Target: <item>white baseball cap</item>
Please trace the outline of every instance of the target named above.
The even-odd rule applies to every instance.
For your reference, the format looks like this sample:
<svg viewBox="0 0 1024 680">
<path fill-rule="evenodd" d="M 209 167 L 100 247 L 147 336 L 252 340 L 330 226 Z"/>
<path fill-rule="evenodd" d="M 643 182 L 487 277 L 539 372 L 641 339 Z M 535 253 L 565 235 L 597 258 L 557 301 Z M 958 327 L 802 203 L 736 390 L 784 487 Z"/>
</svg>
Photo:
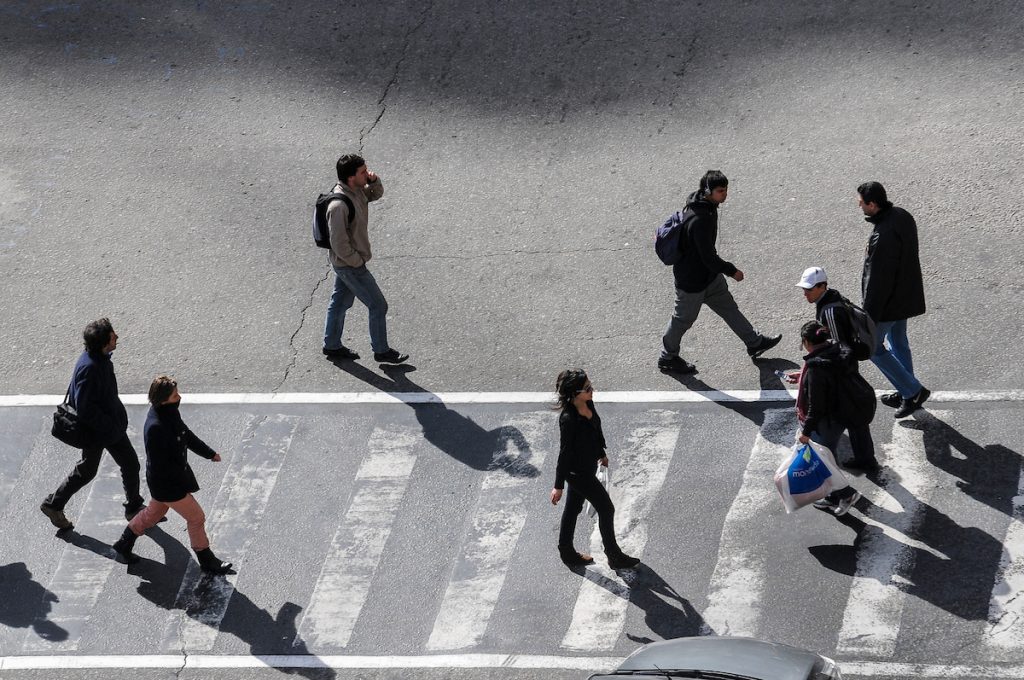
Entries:
<svg viewBox="0 0 1024 680">
<path fill-rule="evenodd" d="M 804 289 L 810 289 L 821 283 L 827 282 L 827 276 L 824 270 L 819 267 L 810 267 L 803 271 L 800 281 L 796 285 Z"/>
</svg>

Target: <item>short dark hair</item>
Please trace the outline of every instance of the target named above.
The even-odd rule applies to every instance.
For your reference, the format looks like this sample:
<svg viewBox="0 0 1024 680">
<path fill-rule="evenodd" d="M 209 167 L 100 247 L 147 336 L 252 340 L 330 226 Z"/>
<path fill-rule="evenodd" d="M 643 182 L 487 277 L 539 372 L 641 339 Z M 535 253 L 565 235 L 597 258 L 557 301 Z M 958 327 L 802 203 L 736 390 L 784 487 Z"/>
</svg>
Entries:
<svg viewBox="0 0 1024 680">
<path fill-rule="evenodd" d="M 817 321 L 808 321 L 801 327 L 800 334 L 801 339 L 808 342 L 812 345 L 819 345 L 828 341 L 830 337 L 829 330 Z"/>
<path fill-rule="evenodd" d="M 873 203 L 880 207 L 886 206 L 889 202 L 887 198 L 886 190 L 882 184 L 876 181 L 870 181 L 861 184 L 857 187 L 857 191 L 861 198 L 866 203 Z"/>
<path fill-rule="evenodd" d="M 148 401 L 155 406 L 164 403 L 174 392 L 177 386 L 176 382 L 172 377 L 165 375 L 159 375 L 151 383 L 148 393 Z"/>
<path fill-rule="evenodd" d="M 728 178 L 719 170 L 708 170 L 701 179 L 699 190 L 701 194 L 706 195 L 710 194 L 715 189 L 721 187 L 728 187 Z"/>
<path fill-rule="evenodd" d="M 92 353 L 99 353 L 109 344 L 113 329 L 110 320 L 104 317 L 98 320 L 90 322 L 85 328 L 83 332 L 84 345 L 87 352 Z"/>
<path fill-rule="evenodd" d="M 347 180 L 358 172 L 359 168 L 365 166 L 365 160 L 360 156 L 356 154 L 345 154 L 340 157 L 337 162 L 336 167 L 339 182 L 343 184 L 347 183 Z"/>
</svg>

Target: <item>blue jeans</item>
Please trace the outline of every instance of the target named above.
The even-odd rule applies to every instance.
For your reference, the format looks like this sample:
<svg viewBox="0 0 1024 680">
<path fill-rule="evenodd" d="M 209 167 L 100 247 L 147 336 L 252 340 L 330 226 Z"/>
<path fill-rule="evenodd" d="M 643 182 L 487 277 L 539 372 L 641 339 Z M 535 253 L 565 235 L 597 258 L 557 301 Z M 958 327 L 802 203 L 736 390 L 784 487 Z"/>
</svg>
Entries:
<svg viewBox="0 0 1024 680">
<path fill-rule="evenodd" d="M 333 267 L 336 275 L 334 288 L 326 317 L 324 336 L 324 348 L 329 349 L 341 348 L 345 316 L 357 297 L 369 310 L 369 331 L 372 350 L 376 353 L 384 353 L 390 349 L 387 338 L 386 319 L 388 304 L 370 271 L 364 265 L 358 268 L 344 267 Z"/>
<path fill-rule="evenodd" d="M 877 323 L 876 328 L 879 341 L 871 360 L 905 400 L 921 392 L 922 386 L 913 373 L 912 356 L 907 335 L 907 319 L 895 321 Z"/>
</svg>

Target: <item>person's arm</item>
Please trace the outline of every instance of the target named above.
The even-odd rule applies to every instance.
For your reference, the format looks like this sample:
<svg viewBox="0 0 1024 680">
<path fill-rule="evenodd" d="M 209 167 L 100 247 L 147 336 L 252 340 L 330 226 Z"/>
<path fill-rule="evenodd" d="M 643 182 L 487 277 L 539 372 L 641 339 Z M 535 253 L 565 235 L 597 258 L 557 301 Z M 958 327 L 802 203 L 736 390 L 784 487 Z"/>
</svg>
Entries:
<svg viewBox="0 0 1024 680">
<path fill-rule="evenodd" d="M 340 199 L 331 203 L 327 213 L 331 249 L 338 258 L 347 266 L 356 268 L 364 265 L 365 261 L 352 245 L 348 228 L 349 210 L 347 203 Z"/>
<path fill-rule="evenodd" d="M 817 429 L 818 422 L 825 414 L 824 383 L 815 370 L 805 370 L 802 379 L 807 400 L 806 411 L 806 417 L 801 432 L 802 436 L 808 436 Z"/>
<path fill-rule="evenodd" d="M 559 417 L 560 443 L 554 486 L 551 493 L 552 504 L 556 504 L 561 499 L 566 477 L 571 466 L 571 462 L 575 454 L 573 448 L 575 437 L 575 424 L 567 417 Z"/>
<path fill-rule="evenodd" d="M 185 439 L 187 448 L 202 457 L 211 460 L 217 457 L 216 452 L 204 442 L 186 426 L 185 433 Z"/>
<path fill-rule="evenodd" d="M 848 309 L 842 301 L 824 307 L 819 321 L 828 329 L 830 337 L 839 344 L 848 347 L 852 347 L 853 335 L 853 328 Z"/>
<path fill-rule="evenodd" d="M 717 252 L 714 241 L 714 226 L 710 218 L 703 216 L 699 216 L 691 222 L 689 228 L 690 232 L 689 237 L 701 261 L 709 271 L 723 273 L 728 276 L 732 277 L 739 271 L 733 264 L 720 258 Z"/>
<path fill-rule="evenodd" d="M 368 176 L 369 182 L 363 190 L 367 200 L 371 202 L 379 199 L 383 196 L 384 190 L 382 182 L 379 176 L 372 172 L 368 171 Z"/>
<path fill-rule="evenodd" d="M 877 323 L 890 297 L 898 293 L 895 289 L 901 259 L 902 241 L 891 228 L 887 230 L 873 233 L 871 238 L 876 239 L 865 287 L 863 305 L 865 312 Z"/>
</svg>

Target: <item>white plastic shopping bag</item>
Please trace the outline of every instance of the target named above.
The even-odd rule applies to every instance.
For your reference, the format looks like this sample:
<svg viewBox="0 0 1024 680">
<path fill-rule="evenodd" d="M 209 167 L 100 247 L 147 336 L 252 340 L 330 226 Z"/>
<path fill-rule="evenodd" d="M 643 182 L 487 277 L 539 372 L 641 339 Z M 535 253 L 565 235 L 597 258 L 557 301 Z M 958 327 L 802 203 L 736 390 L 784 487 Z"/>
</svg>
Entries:
<svg viewBox="0 0 1024 680">
<path fill-rule="evenodd" d="M 599 482 L 608 491 L 610 488 L 610 470 L 609 466 L 602 465 L 598 465 L 596 476 Z M 596 516 L 597 512 L 593 505 L 588 501 L 584 505 L 584 510 L 591 518 Z"/>
<path fill-rule="evenodd" d="M 788 514 L 799 508 L 824 498 L 830 493 L 848 486 L 848 482 L 836 463 L 832 452 L 827 448 L 815 442 L 804 444 L 796 443 L 789 454 L 783 461 L 774 475 L 774 480 Z"/>
</svg>

